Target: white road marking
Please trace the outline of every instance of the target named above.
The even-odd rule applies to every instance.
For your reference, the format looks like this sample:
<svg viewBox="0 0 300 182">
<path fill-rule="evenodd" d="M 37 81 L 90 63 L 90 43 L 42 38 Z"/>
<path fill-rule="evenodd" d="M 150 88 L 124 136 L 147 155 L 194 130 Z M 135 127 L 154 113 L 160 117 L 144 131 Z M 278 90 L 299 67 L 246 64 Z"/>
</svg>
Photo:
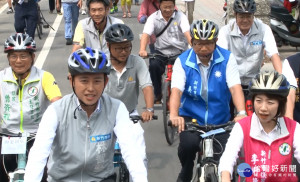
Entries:
<svg viewBox="0 0 300 182">
<path fill-rule="evenodd" d="M 56 34 L 58 30 L 60 24 L 63 18 L 63 15 L 57 15 L 57 16 L 52 26 L 54 29 L 53 31 L 50 26 L 50 31 L 47 38 L 44 43 L 43 47 L 40 52 L 36 60 L 35 64 L 34 64 L 37 68 L 42 69 L 44 63 L 50 50 L 54 40 Z"/>
<path fill-rule="evenodd" d="M 7 3 L 3 5 L 0 9 L 0 14 L 5 10 L 8 8 L 8 4 Z"/>
</svg>

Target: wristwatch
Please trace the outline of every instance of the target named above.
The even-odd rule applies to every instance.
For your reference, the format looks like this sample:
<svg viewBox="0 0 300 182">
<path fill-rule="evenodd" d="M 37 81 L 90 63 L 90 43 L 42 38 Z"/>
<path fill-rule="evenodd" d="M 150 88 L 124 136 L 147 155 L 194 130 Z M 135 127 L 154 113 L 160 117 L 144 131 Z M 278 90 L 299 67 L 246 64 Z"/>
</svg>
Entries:
<svg viewBox="0 0 300 182">
<path fill-rule="evenodd" d="M 238 115 L 242 115 L 247 116 L 247 114 L 245 110 L 242 110 L 238 112 L 237 115 L 238 117 Z"/>
<path fill-rule="evenodd" d="M 147 111 L 152 112 L 154 113 L 154 109 L 152 108 L 146 108 Z"/>
</svg>

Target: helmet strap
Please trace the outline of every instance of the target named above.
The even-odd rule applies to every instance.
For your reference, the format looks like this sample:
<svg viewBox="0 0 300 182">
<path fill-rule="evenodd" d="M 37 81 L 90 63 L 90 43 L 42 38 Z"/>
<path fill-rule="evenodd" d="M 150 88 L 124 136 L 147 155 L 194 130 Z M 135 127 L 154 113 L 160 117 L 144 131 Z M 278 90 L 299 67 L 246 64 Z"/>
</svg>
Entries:
<svg viewBox="0 0 300 182">
<path fill-rule="evenodd" d="M 96 23 L 93 19 L 94 25 L 99 32 L 99 34 L 102 34 L 100 33 L 104 31 L 104 30 L 106 26 L 106 22 L 107 16 L 103 16 L 105 17 L 98 23 Z M 101 28 L 103 29 L 103 31 L 101 31 Z M 104 27 L 100 27 L 102 26 Z"/>
<path fill-rule="evenodd" d="M 75 84 L 74 79 L 74 75 L 70 76 L 72 77 L 72 89 L 74 93 L 78 99 L 80 104 L 80 106 L 87 107 L 93 107 L 97 105 L 98 104 L 98 100 L 95 104 L 89 105 L 85 104 L 82 100 L 81 101 L 75 91 L 75 87 L 74 84 L 75 86 L 74 82 Z M 104 77 L 104 83 L 106 83 L 106 81 L 107 77 Z M 104 89 L 103 90 L 101 94 L 102 97 L 104 90 Z M 76 109 L 74 112 L 74 116 L 75 114 Z"/>
<path fill-rule="evenodd" d="M 117 62 L 117 64 L 121 64 L 123 62 L 121 61 L 115 57 L 111 54 L 110 53 L 110 59 Z M 109 52 L 111 53 L 111 47 L 109 44 Z"/>
</svg>

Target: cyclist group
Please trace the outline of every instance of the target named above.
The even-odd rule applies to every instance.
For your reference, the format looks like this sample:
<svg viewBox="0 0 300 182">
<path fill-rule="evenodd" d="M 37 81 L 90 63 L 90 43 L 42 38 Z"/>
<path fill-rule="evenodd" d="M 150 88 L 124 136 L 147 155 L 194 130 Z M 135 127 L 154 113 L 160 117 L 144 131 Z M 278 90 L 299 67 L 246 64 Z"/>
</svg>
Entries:
<svg viewBox="0 0 300 182">
<path fill-rule="evenodd" d="M 29 153 L 24 180 L 28 182 L 41 181 L 44 174 L 49 182 L 62 181 L 93 181 L 116 182 L 113 164 L 114 142 L 118 139 L 122 154 L 133 181 L 147 181 L 147 163 L 143 130 L 140 124 L 133 124 L 128 115 L 138 115 L 137 108 L 139 91 L 140 87 L 144 95 L 146 108 L 142 115 L 143 121 L 151 121 L 154 112 L 153 105 L 161 101 L 161 78 L 167 61 L 163 56 L 150 60 L 149 73 L 145 63 L 140 57 L 131 55 L 133 35 L 132 30 L 121 21 L 109 16 L 109 0 L 90 0 L 86 3 L 91 16 L 78 23 L 75 33 L 73 51 L 68 60 L 69 81 L 74 93 L 62 97 L 53 75 L 33 66 L 35 46 L 34 40 L 26 34 L 18 33 L 9 37 L 4 44 L 10 66 L 1 72 L 0 113 L 1 118 L 0 133 L 15 134 L 24 132 L 37 133 L 33 146 L 28 146 Z M 178 153 L 182 168 L 177 179 L 178 182 L 191 182 L 194 162 L 201 138 L 193 132 L 183 132 L 185 125 L 184 117 L 196 119 L 199 125 L 222 124 L 232 119 L 230 103 L 232 102 L 235 108 L 234 119 L 237 123 L 229 137 L 229 132 L 215 137 L 222 146 L 214 143 L 214 147 L 221 152 L 225 148 L 224 154 L 214 156 L 215 160 L 221 160 L 219 169 L 222 180 L 229 181 L 239 152 L 243 147 L 246 163 L 256 170 L 248 181 L 262 181 L 275 179 L 269 175 L 274 172 L 262 166 L 282 165 L 291 166 L 293 157 L 300 163 L 299 143 L 294 139 L 299 135 L 299 124 L 293 120 L 293 113 L 297 84 L 293 75 L 287 74 L 285 70 L 292 70 L 287 63 L 285 69 L 281 63 L 270 28 L 255 18 L 256 5 L 254 0 L 234 0 L 235 19 L 219 30 L 218 25 L 206 19 L 194 21 L 189 27 L 187 16 L 175 9 L 175 0 L 160 0 L 159 9 L 147 18 L 142 37 L 139 54 L 143 57 L 147 57 L 146 46 L 151 36 L 155 34 L 154 52 L 165 55 L 177 57 L 173 68 L 170 103 L 170 118 L 173 126 L 178 127 L 180 138 Z M 247 116 L 245 109 L 244 87 L 249 88 L 254 106 L 254 115 Z M 271 58 L 275 71 L 260 73 L 264 49 Z M 296 181 L 297 177 L 293 174 L 284 176 L 283 181 Z M 5 170 L 1 160 L 1 181 L 7 181 Z M 253 160 L 253 156 L 264 157 L 264 160 Z M 9 170 L 13 170 L 17 166 L 11 166 Z M 47 163 L 47 175 L 44 169 Z M 0 160 L 7 156 L 2 155 Z"/>
</svg>

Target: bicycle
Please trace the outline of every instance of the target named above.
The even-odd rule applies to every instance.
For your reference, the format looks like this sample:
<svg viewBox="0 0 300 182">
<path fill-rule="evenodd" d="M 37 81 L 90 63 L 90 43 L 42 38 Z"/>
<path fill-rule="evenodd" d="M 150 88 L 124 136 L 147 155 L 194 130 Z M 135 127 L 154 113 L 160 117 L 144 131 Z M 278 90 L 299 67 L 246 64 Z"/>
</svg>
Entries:
<svg viewBox="0 0 300 182">
<path fill-rule="evenodd" d="M 202 125 L 202 126 L 197 123 L 196 119 L 192 119 L 187 117 L 184 117 L 185 121 L 185 130 L 182 132 L 198 132 L 200 135 L 202 139 L 200 142 L 199 146 L 199 150 L 197 154 L 196 165 L 195 169 L 196 173 L 194 175 L 192 179 L 192 182 L 200 182 L 201 175 L 202 171 L 202 167 L 204 170 L 204 181 L 207 182 L 218 182 L 219 177 L 218 176 L 218 166 L 219 162 L 213 159 L 215 153 L 213 147 L 213 142 L 215 141 L 219 143 L 221 147 L 221 145 L 218 140 L 214 138 L 214 136 L 222 133 L 229 132 L 233 129 L 234 122 L 230 121 L 224 124 L 218 125 Z M 168 125 L 172 126 L 172 122 L 168 120 Z M 222 153 L 224 149 L 221 149 L 223 150 L 219 153 Z"/>
<path fill-rule="evenodd" d="M 242 88 L 245 98 L 245 102 L 246 112 L 248 116 L 252 115 L 254 111 L 253 106 L 253 104 L 250 96 L 250 92 L 248 88 L 248 86 L 242 86 Z"/>
<path fill-rule="evenodd" d="M 51 29 L 55 31 L 55 30 L 45 19 L 43 15 L 38 2 L 37 3 L 38 19 L 36 28 L 39 39 L 42 39 L 43 32 L 43 28 L 47 28 L 51 27 Z"/>
<path fill-rule="evenodd" d="M 125 163 L 124 159 L 122 158 L 121 149 L 118 142 L 116 141 L 114 149 L 114 159 L 113 164 L 114 162 L 114 167 L 119 167 L 118 172 L 118 182 L 129 182 L 130 176 L 129 172 Z M 133 122 L 135 125 L 138 121 L 142 120 L 142 117 L 138 115 L 132 115 L 134 116 L 130 116 L 130 118 Z M 152 120 L 157 120 L 157 116 L 155 115 L 154 114 Z"/>
<path fill-rule="evenodd" d="M 172 71 L 173 65 L 178 55 L 171 55 L 171 56 L 155 53 L 146 53 L 148 54 L 148 58 L 154 59 L 158 57 L 163 57 L 166 61 L 167 59 L 166 66 L 166 71 L 162 89 L 162 96 L 163 101 L 162 102 L 163 116 L 164 130 L 166 139 L 168 144 L 171 145 L 173 144 L 176 131 L 176 128 L 169 126 L 168 127 L 169 115 L 169 101 L 171 93 L 171 83 Z"/>
<path fill-rule="evenodd" d="M 27 147 L 27 143 L 34 139 L 35 138 L 35 134 L 32 134 L 24 132 L 22 133 L 16 134 L 14 135 L 10 134 L 0 133 L 0 137 L 2 138 L 2 144 L 1 149 L 2 149 L 1 153 L 3 156 L 3 160 L 2 158 L 4 168 L 9 178 L 9 182 L 23 182 L 24 180 L 25 170 L 27 158 L 26 153 Z M 5 169 L 5 164 L 4 155 L 7 154 L 17 154 L 17 168 L 12 172 L 7 172 L 6 167 Z M 22 144 L 26 147 L 22 149 L 22 151 L 13 151 L 15 152 L 9 151 L 3 152 L 4 149 L 3 148 L 8 145 L 12 145 L 15 144 Z M 2 152 L 4 153 L 6 154 L 2 154 Z M 29 138 L 28 140 L 26 139 Z"/>
</svg>

